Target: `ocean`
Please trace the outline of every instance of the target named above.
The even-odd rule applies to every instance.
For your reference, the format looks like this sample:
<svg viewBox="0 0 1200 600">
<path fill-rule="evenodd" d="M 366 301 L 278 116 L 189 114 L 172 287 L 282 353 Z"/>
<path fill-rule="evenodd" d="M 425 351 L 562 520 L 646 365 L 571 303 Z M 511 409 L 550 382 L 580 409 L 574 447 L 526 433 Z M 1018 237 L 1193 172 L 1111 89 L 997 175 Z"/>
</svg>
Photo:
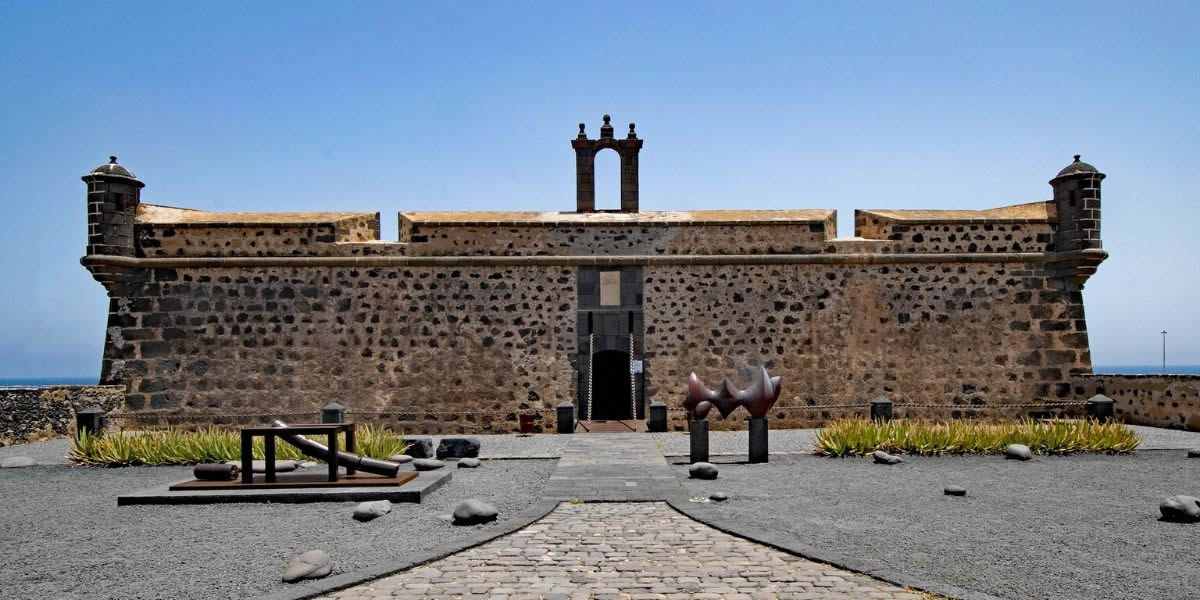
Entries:
<svg viewBox="0 0 1200 600">
<path fill-rule="evenodd" d="M 40 386 L 63 385 L 94 385 L 98 383 L 98 376 L 70 376 L 48 377 L 12 377 L 0 376 L 0 387 L 23 387 Z"/>
<path fill-rule="evenodd" d="M 27 377 L 8 377 L 0 376 L 0 387 L 19 387 L 65 385 L 95 385 L 98 381 L 98 376 Z M 1157 365 L 1095 365 L 1093 371 L 1098 374 L 1141 374 L 1156 375 L 1162 373 L 1162 364 Z M 1167 365 L 1167 373 L 1174 375 L 1200 375 L 1200 365 Z"/>
<path fill-rule="evenodd" d="M 1156 365 L 1109 365 L 1105 366 L 1097 365 L 1093 366 L 1093 372 L 1097 374 L 1120 374 L 1129 375 L 1136 374 L 1159 375 L 1163 374 L 1163 367 L 1160 363 Z M 1168 364 L 1166 367 L 1166 373 L 1170 375 L 1200 375 L 1200 365 L 1174 365 Z"/>
</svg>

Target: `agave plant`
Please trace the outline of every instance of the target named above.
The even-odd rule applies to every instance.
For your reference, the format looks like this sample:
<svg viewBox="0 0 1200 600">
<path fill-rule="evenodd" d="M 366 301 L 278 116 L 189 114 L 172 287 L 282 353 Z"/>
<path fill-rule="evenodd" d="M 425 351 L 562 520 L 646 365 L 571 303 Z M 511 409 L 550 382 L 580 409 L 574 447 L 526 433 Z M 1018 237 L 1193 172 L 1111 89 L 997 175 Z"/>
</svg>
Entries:
<svg viewBox="0 0 1200 600">
<path fill-rule="evenodd" d="M 1134 432 L 1123 424 L 1111 422 L 1105 423 L 1090 419 L 1037 421 L 1030 419 L 1000 424 L 954 421 L 948 423 L 925 421 L 892 421 L 883 423 L 857 419 L 835 421 L 821 430 L 813 442 L 813 452 L 818 455 L 833 456 L 865 455 L 878 450 L 919 455 L 968 454 L 1000 454 L 1010 444 L 1024 444 L 1037 454 L 1067 454 L 1079 452 L 1129 453 L 1140 444 Z"/>
<path fill-rule="evenodd" d="M 171 428 L 153 431 L 117 432 L 106 435 L 93 435 L 83 430 L 73 443 L 69 456 L 70 460 L 79 464 L 114 467 L 140 465 L 184 465 L 241 460 L 240 434 L 236 431 L 210 427 L 192 431 L 187 431 Z M 404 452 L 408 447 L 403 438 L 384 428 L 368 425 L 356 429 L 356 452 L 370 458 L 385 459 Z M 276 459 L 293 460 L 307 459 L 297 448 L 285 443 L 276 443 Z M 257 460 L 265 457 L 265 441 L 261 438 L 255 438 L 251 456 Z M 344 439 L 339 439 L 339 449 L 345 449 Z"/>
</svg>

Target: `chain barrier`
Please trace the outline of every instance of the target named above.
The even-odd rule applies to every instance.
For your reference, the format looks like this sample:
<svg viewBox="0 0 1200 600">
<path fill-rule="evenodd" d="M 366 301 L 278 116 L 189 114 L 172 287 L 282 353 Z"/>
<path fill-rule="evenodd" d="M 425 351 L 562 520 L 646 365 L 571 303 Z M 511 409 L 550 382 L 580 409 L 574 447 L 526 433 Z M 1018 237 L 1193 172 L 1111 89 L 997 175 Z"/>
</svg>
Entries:
<svg viewBox="0 0 1200 600">
<path fill-rule="evenodd" d="M 222 419 L 263 419 L 270 418 L 319 417 L 321 410 L 263 413 L 199 414 L 126 413 L 116 412 L 105 414 L 106 418 L 113 420 L 148 421 L 210 421 Z M 513 411 L 435 411 L 419 410 L 397 411 L 369 411 L 349 410 L 344 414 L 362 417 L 432 418 L 477 416 L 484 414 L 500 417 L 511 415 L 537 415 L 549 412 L 555 412 L 555 408 L 530 408 Z M 1087 401 L 1048 401 L 1040 403 L 1026 403 L 995 405 L 927 404 L 895 404 L 893 409 L 939 409 L 984 410 L 1081 407 L 1086 406 Z M 771 412 L 826 410 L 870 410 L 870 404 L 829 404 L 774 407 Z M 687 413 L 682 407 L 668 407 L 668 412 Z M 589 384 L 589 407 L 588 416 L 590 420 L 590 388 Z"/>
<path fill-rule="evenodd" d="M 586 420 L 591 421 L 592 419 L 593 391 L 594 333 L 589 333 L 588 372 L 587 403 Z"/>
<path fill-rule="evenodd" d="M 1057 407 L 1086 406 L 1087 401 L 1048 401 L 1040 403 L 1029 403 L 990 405 L 947 404 L 894 404 L 894 409 L 946 409 L 994 410 L 1016 408 L 1050 408 Z M 870 409 L 870 404 L 838 404 L 834 405 L 809 405 L 773 407 L 770 412 L 781 411 L 825 410 L 838 409 L 852 409 L 859 410 Z M 681 407 L 669 407 L 668 412 L 689 412 Z"/>
<path fill-rule="evenodd" d="M 632 333 L 629 337 L 629 357 L 630 367 L 629 371 L 630 385 L 631 419 L 637 419 L 636 403 L 636 380 L 633 367 L 634 359 L 634 353 L 635 347 Z"/>
<path fill-rule="evenodd" d="M 305 417 L 320 417 L 321 410 L 303 412 L 244 413 L 228 414 L 173 414 L 151 413 L 109 413 L 104 416 L 109 419 L 144 421 L 160 420 L 173 421 L 199 421 L 223 419 Z M 346 411 L 345 415 L 388 417 L 414 416 L 419 417 L 437 417 L 470 416 L 482 414 L 478 411 L 425 411 L 421 410 L 405 411 L 362 411 L 352 410 Z M 492 415 L 525 414 L 538 414 L 555 411 L 551 408 L 541 408 L 539 409 L 521 409 L 514 411 L 492 411 Z"/>
</svg>

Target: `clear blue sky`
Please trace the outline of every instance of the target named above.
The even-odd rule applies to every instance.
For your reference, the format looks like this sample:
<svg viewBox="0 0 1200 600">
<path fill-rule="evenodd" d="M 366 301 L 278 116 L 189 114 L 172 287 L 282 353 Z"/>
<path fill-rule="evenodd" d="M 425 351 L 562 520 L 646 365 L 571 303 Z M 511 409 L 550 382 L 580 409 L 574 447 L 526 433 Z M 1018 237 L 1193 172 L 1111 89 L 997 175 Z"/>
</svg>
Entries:
<svg viewBox="0 0 1200 600">
<path fill-rule="evenodd" d="M 85 187 L 78 177 L 114 153 L 146 183 L 145 202 L 215 210 L 363 210 L 384 212 L 384 237 L 394 239 L 398 210 L 572 210 L 574 165 L 569 143 L 582 119 L 596 135 L 602 113 L 610 112 L 621 131 L 632 120 L 646 143 L 640 159 L 643 210 L 714 208 L 835 208 L 843 236 L 851 233 L 854 208 L 981 208 L 1049 199 L 1048 180 L 1078 152 L 1106 173 L 1102 239 L 1112 255 L 1084 290 L 1095 364 L 1158 363 L 1161 329 L 1169 329 L 1168 361 L 1200 364 L 1196 235 L 1200 88 L 1200 3 L 1066 2 L 818 3 L 414 3 L 16 2 L 5 5 L 6 31 L 0 38 L 0 159 L 5 166 L 0 242 L 0 377 L 98 374 L 107 307 L 103 290 L 77 263 L 86 243 Z M 600 205 L 616 205 L 615 155 L 598 164 Z"/>
</svg>

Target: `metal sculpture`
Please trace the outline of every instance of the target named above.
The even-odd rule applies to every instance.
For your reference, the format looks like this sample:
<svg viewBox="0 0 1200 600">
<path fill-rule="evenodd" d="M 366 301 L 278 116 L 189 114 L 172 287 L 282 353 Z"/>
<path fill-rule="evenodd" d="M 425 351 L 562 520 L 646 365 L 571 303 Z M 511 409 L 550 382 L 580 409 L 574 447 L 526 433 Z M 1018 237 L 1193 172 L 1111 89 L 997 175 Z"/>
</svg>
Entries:
<svg viewBox="0 0 1200 600">
<path fill-rule="evenodd" d="M 724 419 L 740 406 L 745 408 L 750 414 L 749 433 L 749 459 L 751 463 L 767 463 L 768 449 L 768 433 L 767 414 L 777 401 L 781 391 L 781 377 L 769 377 L 765 368 L 761 367 L 748 388 L 742 390 L 734 387 L 726 377 L 716 390 L 711 390 L 704 385 L 695 373 L 689 374 L 686 396 L 682 404 L 690 416 L 689 425 L 691 450 L 690 455 L 691 463 L 708 461 L 708 429 L 707 414 L 715 407 Z"/>
<path fill-rule="evenodd" d="M 724 419 L 740 406 L 745 407 L 752 417 L 765 417 L 770 409 L 777 402 L 781 389 L 781 376 L 770 377 L 765 368 L 761 367 L 759 372 L 748 388 L 740 391 L 730 383 L 729 379 L 725 378 L 716 390 L 711 390 L 706 387 L 695 373 L 690 373 L 687 384 L 687 395 L 682 405 L 693 419 L 705 419 L 710 410 L 715 407 Z"/>
</svg>

